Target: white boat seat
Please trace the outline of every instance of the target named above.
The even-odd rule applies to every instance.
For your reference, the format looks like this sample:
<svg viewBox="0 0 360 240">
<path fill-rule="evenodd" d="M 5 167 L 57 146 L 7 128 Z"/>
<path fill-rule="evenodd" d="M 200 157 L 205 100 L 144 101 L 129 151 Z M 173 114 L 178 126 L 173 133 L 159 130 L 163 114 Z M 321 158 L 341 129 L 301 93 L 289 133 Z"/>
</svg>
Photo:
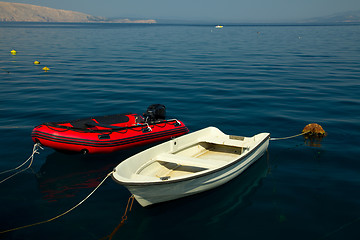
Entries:
<svg viewBox="0 0 360 240">
<path fill-rule="evenodd" d="M 174 154 L 170 154 L 165 153 L 158 155 L 153 159 L 159 161 L 160 161 L 173 163 L 185 166 L 191 166 L 205 168 L 213 168 L 218 167 L 227 163 L 227 162 L 219 160 L 207 159 L 201 159 L 193 157 L 188 157 Z"/>
<path fill-rule="evenodd" d="M 134 173 L 131 175 L 131 179 L 138 181 L 157 181 L 158 179 L 158 178 L 151 176 L 145 175 Z"/>
<path fill-rule="evenodd" d="M 244 149 L 249 149 L 249 143 L 247 142 L 242 141 L 228 138 L 212 137 L 214 138 L 209 138 L 199 139 L 199 142 L 203 142 L 215 144 L 228 146 L 246 148 Z"/>
</svg>

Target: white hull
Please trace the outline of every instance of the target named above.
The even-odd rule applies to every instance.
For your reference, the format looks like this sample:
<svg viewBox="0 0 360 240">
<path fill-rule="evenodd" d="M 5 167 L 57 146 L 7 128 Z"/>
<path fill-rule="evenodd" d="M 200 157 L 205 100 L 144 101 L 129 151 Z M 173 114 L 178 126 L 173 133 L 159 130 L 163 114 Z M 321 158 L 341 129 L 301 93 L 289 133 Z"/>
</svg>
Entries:
<svg viewBox="0 0 360 240">
<path fill-rule="evenodd" d="M 250 138 L 236 137 L 226 135 L 216 128 L 210 127 L 205 129 L 174 139 L 146 150 L 127 159 L 118 165 L 115 169 L 113 175 L 114 180 L 123 185 L 132 193 L 140 204 L 144 206 L 176 199 L 209 190 L 219 186 L 229 181 L 237 176 L 263 155 L 267 148 L 269 143 L 269 133 L 262 133 Z"/>
</svg>

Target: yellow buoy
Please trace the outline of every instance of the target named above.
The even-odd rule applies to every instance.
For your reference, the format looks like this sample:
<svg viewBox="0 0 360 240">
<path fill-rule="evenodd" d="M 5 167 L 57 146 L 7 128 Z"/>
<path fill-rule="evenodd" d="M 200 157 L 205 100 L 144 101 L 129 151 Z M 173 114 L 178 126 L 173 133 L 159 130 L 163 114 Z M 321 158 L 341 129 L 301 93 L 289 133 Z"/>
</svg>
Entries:
<svg viewBox="0 0 360 240">
<path fill-rule="evenodd" d="M 49 68 L 45 66 L 42 70 L 46 71 L 44 72 L 51 70 Z"/>
<path fill-rule="evenodd" d="M 39 61 L 35 61 L 35 62 L 33 63 L 37 65 L 41 63 Z"/>
<path fill-rule="evenodd" d="M 11 53 L 12 55 L 16 55 L 17 52 L 14 50 L 12 50 Z"/>
</svg>

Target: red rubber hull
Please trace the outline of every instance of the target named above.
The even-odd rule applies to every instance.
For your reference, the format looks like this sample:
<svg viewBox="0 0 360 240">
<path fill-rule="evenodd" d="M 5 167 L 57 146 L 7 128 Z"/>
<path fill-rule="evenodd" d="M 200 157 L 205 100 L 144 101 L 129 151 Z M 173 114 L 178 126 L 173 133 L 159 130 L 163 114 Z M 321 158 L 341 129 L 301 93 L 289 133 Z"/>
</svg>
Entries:
<svg viewBox="0 0 360 240">
<path fill-rule="evenodd" d="M 170 139 L 187 133 L 189 132 L 188 128 L 181 121 L 177 120 L 169 121 L 153 124 L 142 124 L 138 126 L 133 126 L 129 128 L 105 130 L 107 128 L 101 128 L 101 131 L 97 130 L 93 131 L 89 130 L 84 131 L 76 129 L 52 126 L 45 124 L 40 125 L 34 128 L 31 135 L 34 142 L 39 142 L 41 145 L 52 148 L 59 151 L 69 152 L 94 154 L 99 153 L 108 153 L 147 144 Z"/>
</svg>

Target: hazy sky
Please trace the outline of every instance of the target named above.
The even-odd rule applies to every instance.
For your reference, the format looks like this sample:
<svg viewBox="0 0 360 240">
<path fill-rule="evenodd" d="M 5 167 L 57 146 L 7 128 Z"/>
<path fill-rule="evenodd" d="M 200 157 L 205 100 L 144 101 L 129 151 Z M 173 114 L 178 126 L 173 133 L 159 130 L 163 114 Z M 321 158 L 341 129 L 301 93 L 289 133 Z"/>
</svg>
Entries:
<svg viewBox="0 0 360 240">
<path fill-rule="evenodd" d="M 166 19 L 224 21 L 260 22 L 293 21 L 309 18 L 325 16 L 335 13 L 356 10 L 360 10 L 360 0 L 13 0 L 0 0 L 1 1 L 10 2 L 25 3 L 54 8 L 77 11 L 97 16 L 108 17 Z"/>
</svg>

